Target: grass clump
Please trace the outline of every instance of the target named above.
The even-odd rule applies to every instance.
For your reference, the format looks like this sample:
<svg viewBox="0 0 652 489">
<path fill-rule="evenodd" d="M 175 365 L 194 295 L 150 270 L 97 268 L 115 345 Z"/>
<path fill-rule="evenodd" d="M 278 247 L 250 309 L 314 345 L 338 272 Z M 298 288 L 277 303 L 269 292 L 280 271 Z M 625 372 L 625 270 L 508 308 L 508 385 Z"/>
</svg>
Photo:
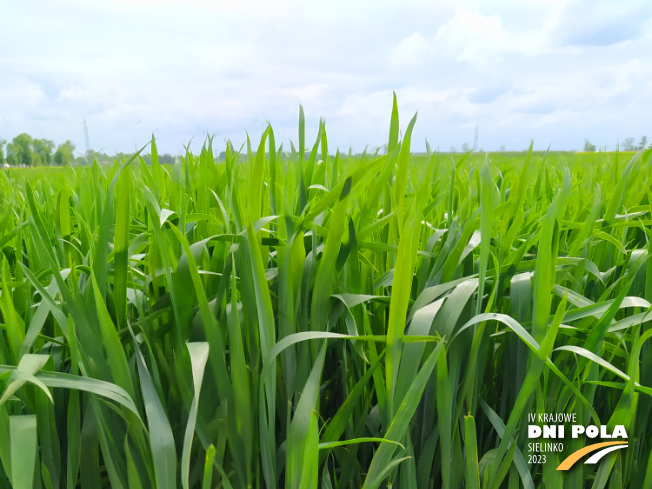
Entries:
<svg viewBox="0 0 652 489">
<path fill-rule="evenodd" d="M 618 154 L 568 155 L 525 153 L 518 155 L 410 155 L 413 118 L 400 140 L 396 101 L 390 123 L 388 154 L 330 155 L 324 123 L 312 148 L 306 147 L 303 111 L 300 116 L 298 150 L 277 148 L 272 127 L 242 156 L 228 143 L 224 162 L 214 160 L 210 138 L 198 156 L 187 152 L 178 165 L 161 165 L 152 139 L 149 165 L 138 155 L 106 167 L 10 170 L 0 174 L 1 325 L 0 488 L 238 488 L 257 487 L 316 488 L 564 488 L 652 488 L 651 439 L 652 350 L 649 311 L 652 294 L 652 260 L 648 260 L 651 214 L 650 149 L 624 161 Z M 581 424 L 625 425 L 630 445 L 596 465 L 579 465 L 567 473 L 554 470 L 564 457 L 592 441 L 567 439 L 563 453 L 549 453 L 545 465 L 528 461 L 527 414 L 574 412 Z"/>
</svg>

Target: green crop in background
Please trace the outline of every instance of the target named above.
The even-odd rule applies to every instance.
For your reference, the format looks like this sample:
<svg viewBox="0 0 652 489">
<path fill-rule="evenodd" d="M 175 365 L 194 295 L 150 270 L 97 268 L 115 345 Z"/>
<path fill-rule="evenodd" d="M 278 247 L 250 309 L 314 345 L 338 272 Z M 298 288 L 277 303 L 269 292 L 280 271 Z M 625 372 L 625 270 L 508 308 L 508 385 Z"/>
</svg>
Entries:
<svg viewBox="0 0 652 489">
<path fill-rule="evenodd" d="M 151 166 L 139 156 L 107 166 L 7 170 L 0 173 L 0 378 L 0 488 L 331 488 L 633 488 L 652 489 L 652 345 L 651 338 L 652 264 L 648 254 L 652 228 L 652 151 L 635 154 L 509 153 L 483 155 L 409 154 L 414 117 L 400 140 L 397 101 L 393 101 L 387 154 L 329 155 L 324 121 L 313 145 L 305 141 L 304 110 L 300 110 L 298 152 L 278 148 L 271 127 L 242 156 L 228 143 L 225 161 L 215 161 L 210 139 L 198 156 L 187 152 L 178 165 L 159 165 L 155 142 L 150 144 Z M 559 462 L 591 440 L 566 440 L 564 453 L 549 454 L 546 464 L 530 463 L 527 446 L 528 413 L 575 413 L 580 424 L 625 425 L 630 445 L 593 465 L 578 464 L 568 472 L 555 471 Z"/>
</svg>

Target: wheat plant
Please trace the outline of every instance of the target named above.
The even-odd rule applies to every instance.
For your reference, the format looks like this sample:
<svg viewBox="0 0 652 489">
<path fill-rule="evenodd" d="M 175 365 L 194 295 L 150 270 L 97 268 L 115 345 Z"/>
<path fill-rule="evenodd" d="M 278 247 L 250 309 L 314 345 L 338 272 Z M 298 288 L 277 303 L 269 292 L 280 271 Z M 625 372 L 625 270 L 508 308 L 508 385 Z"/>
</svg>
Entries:
<svg viewBox="0 0 652 489">
<path fill-rule="evenodd" d="M 509 155 L 410 153 L 414 116 L 399 139 L 398 107 L 394 98 L 386 151 L 356 155 L 329 152 L 326 125 L 321 121 L 315 143 L 307 146 L 302 108 L 296 147 L 277 146 L 271 126 L 242 152 L 227 144 L 225 161 L 216 161 L 209 138 L 198 156 L 187 151 L 179 165 L 159 165 L 155 139 L 140 152 L 152 154 L 150 166 L 137 154 L 112 166 L 7 170 L 0 173 L 0 378 L 0 487 L 31 488 L 370 488 L 567 488 L 652 489 L 652 345 L 651 338 L 652 262 L 649 258 L 652 217 L 650 150 L 633 155 L 605 153 L 590 156 L 528 152 Z M 629 445 L 595 466 L 579 464 L 566 473 L 555 469 L 564 456 L 585 445 L 586 439 L 568 440 L 563 453 L 549 454 L 546 464 L 530 463 L 527 452 L 527 414 L 573 412 L 582 424 L 626 426 Z"/>
</svg>

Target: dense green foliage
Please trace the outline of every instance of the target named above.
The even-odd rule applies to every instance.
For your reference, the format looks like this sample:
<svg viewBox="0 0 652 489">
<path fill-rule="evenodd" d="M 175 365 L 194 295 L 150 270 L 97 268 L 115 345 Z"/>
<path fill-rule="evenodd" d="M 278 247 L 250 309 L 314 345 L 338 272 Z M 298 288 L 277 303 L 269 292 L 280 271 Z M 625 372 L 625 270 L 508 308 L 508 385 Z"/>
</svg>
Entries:
<svg viewBox="0 0 652 489">
<path fill-rule="evenodd" d="M 94 488 L 255 487 L 318 488 L 537 488 L 652 488 L 652 425 L 648 421 L 652 400 L 652 333 L 646 316 L 652 299 L 652 261 L 648 257 L 652 205 L 650 151 L 635 156 L 546 154 L 410 156 L 411 120 L 400 142 L 397 105 L 392 112 L 387 155 L 329 156 L 324 123 L 307 158 L 303 112 L 300 116 L 298 145 L 290 154 L 277 147 L 270 126 L 256 147 L 248 143 L 244 162 L 229 144 L 224 162 L 214 160 L 210 140 L 198 156 L 187 153 L 179 165 L 161 166 L 152 140 L 150 166 L 137 157 L 105 167 L 8 170 L 0 173 L 1 320 L 0 487 Z M 555 470 L 562 457 L 583 446 L 586 440 L 567 441 L 564 454 L 549 454 L 547 464 L 528 464 L 526 423 L 529 412 L 574 412 L 583 424 L 621 424 L 627 427 L 629 448 L 612 453 L 596 466 L 579 464 L 568 473 Z"/>
<path fill-rule="evenodd" d="M 2 148 L 7 142 L 7 151 L 6 162 L 11 166 L 48 166 L 54 163 L 59 165 L 72 163 L 74 159 L 72 152 L 76 148 L 69 140 L 58 147 L 53 157 L 54 142 L 50 140 L 34 138 L 26 133 L 22 133 L 12 139 L 10 143 L 5 140 L 0 140 L 0 164 L 5 163 L 5 157 Z M 62 158 L 64 156 L 69 156 L 64 162 Z"/>
</svg>

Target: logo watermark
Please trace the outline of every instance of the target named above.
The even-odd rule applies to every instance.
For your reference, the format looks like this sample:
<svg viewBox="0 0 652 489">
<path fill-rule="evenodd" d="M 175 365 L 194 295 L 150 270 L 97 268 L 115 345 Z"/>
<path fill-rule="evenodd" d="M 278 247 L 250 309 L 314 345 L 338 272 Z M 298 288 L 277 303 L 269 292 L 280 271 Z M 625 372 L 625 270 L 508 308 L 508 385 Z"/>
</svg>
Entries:
<svg viewBox="0 0 652 489">
<path fill-rule="evenodd" d="M 556 470 L 568 470 L 581 459 L 587 455 L 592 454 L 584 463 L 589 464 L 597 464 L 603 457 L 612 452 L 628 446 L 628 436 L 624 425 L 615 425 L 611 430 L 605 425 L 598 426 L 578 424 L 576 413 L 529 413 L 528 418 L 528 436 L 528 440 L 529 463 L 546 463 L 546 453 L 560 453 L 564 451 L 564 443 L 567 438 L 576 439 L 583 437 L 590 439 L 610 439 L 615 441 L 604 441 L 586 446 L 572 453 L 558 466 Z"/>
</svg>

